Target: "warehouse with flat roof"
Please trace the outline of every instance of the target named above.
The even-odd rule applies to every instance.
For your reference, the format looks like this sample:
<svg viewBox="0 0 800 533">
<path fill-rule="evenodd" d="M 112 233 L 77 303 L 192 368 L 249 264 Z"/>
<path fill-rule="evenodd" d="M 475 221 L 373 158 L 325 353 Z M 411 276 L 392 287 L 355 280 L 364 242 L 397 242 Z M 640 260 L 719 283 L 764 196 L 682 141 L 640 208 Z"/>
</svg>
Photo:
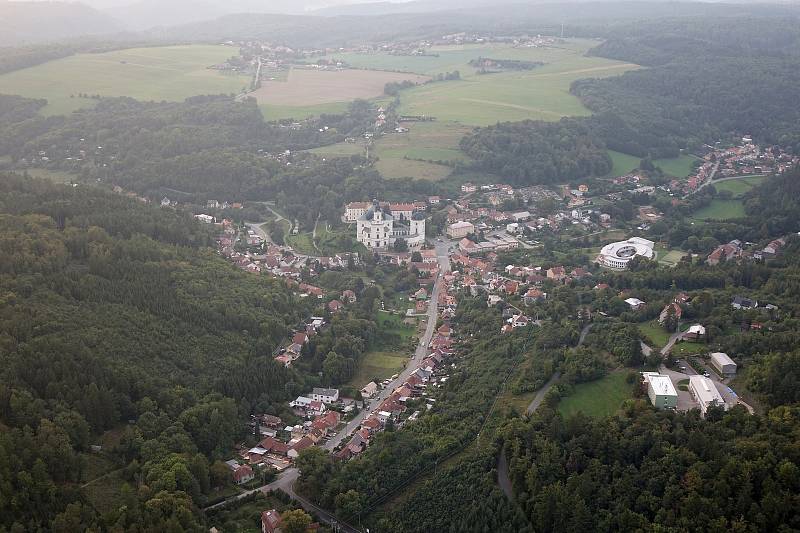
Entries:
<svg viewBox="0 0 800 533">
<path fill-rule="evenodd" d="M 711 353 L 710 361 L 713 368 L 721 375 L 726 378 L 735 377 L 737 370 L 737 365 L 726 353 L 720 352 Z"/>
<path fill-rule="evenodd" d="M 709 408 L 714 407 L 720 407 L 727 411 L 727 406 L 712 380 L 700 375 L 693 375 L 689 377 L 689 390 L 699 405 L 703 417 L 705 417 Z"/>
</svg>

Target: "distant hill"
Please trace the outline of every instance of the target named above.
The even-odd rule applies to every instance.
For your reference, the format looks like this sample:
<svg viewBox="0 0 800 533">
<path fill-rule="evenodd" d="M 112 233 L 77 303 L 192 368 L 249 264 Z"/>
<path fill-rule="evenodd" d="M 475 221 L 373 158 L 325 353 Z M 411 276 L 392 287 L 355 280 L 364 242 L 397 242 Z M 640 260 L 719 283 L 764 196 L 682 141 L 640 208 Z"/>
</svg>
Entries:
<svg viewBox="0 0 800 533">
<path fill-rule="evenodd" d="M 112 17 L 82 4 L 62 2 L 0 2 L 0 46 L 14 46 L 58 41 L 83 36 L 95 36 L 116 33 L 123 30 L 123 26 Z"/>
</svg>

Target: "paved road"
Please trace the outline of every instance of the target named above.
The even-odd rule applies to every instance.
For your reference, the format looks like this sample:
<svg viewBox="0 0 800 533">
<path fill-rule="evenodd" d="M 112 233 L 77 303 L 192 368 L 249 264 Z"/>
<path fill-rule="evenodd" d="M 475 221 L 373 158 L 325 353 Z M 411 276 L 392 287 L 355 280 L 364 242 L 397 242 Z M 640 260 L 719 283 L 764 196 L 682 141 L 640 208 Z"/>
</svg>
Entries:
<svg viewBox="0 0 800 533">
<path fill-rule="evenodd" d="M 284 491 L 292 498 L 296 500 L 306 511 L 315 515 L 322 521 L 332 526 L 338 527 L 339 531 L 347 533 L 361 533 L 359 529 L 338 519 L 336 516 L 317 506 L 302 496 L 298 495 L 294 490 L 294 485 L 298 478 L 300 473 L 297 468 L 292 467 L 287 469 L 280 473 L 277 479 L 271 483 L 258 488 L 246 491 L 233 498 L 206 508 L 205 510 L 211 510 L 244 498 L 259 491 L 268 494 L 272 491 L 279 489 Z"/>
<path fill-rule="evenodd" d="M 426 329 L 420 340 L 413 357 L 408 361 L 407 365 L 397 378 L 380 391 L 367 407 L 347 423 L 346 427 L 331 438 L 322 446 L 325 450 L 334 450 L 339 444 L 353 433 L 377 406 L 391 394 L 393 390 L 402 385 L 406 381 L 413 371 L 417 369 L 423 360 L 429 353 L 428 346 L 436 330 L 436 324 L 438 316 L 438 298 L 443 286 L 442 275 L 449 271 L 450 265 L 447 250 L 448 245 L 444 242 L 437 242 L 436 247 L 440 270 L 439 275 L 435 282 L 428 309 Z"/>
<path fill-rule="evenodd" d="M 669 339 L 668 343 L 662 348 L 660 353 L 665 356 L 669 354 L 674 346 L 674 344 L 684 338 L 685 332 L 678 331 L 672 334 Z"/>
</svg>

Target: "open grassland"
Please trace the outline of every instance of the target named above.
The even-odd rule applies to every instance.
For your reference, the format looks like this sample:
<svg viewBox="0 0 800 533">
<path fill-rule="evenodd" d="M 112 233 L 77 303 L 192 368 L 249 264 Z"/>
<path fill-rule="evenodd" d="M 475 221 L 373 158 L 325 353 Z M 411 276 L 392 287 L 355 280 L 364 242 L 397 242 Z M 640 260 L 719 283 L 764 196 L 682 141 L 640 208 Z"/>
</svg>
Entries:
<svg viewBox="0 0 800 533">
<path fill-rule="evenodd" d="M 361 98 L 365 99 L 382 96 L 386 83 L 409 80 L 418 83 L 425 82 L 429 78 L 420 75 L 377 71 L 351 69 L 338 71 L 327 71 L 293 68 L 285 81 L 268 81 L 263 83 L 261 88 L 251 93 L 260 104 L 276 106 L 309 106 L 350 101 Z"/>
<path fill-rule="evenodd" d="M 301 120 L 309 117 L 318 116 L 324 114 L 340 114 L 346 112 L 348 108 L 349 102 L 335 102 L 325 104 L 302 106 L 272 105 L 268 104 L 259 104 L 259 109 L 266 120 L 270 121 L 277 120 L 290 119 Z"/>
<path fill-rule="evenodd" d="M 376 379 L 381 380 L 388 378 L 392 375 L 401 371 L 405 366 L 408 359 L 407 355 L 393 352 L 373 351 L 369 351 L 364 357 L 357 372 L 351 380 L 350 385 L 359 389 L 371 381 Z"/>
<path fill-rule="evenodd" d="M 348 157 L 354 155 L 363 155 L 365 150 L 364 142 L 360 140 L 358 142 L 354 143 L 343 142 L 327 146 L 320 147 L 309 150 L 308 151 L 323 157 Z"/>
<path fill-rule="evenodd" d="M 670 176 L 681 178 L 688 177 L 692 172 L 694 163 L 698 160 L 696 157 L 688 155 L 682 155 L 675 158 L 657 159 L 652 161 L 656 166 L 661 168 L 664 173 Z M 639 167 L 641 160 L 640 158 L 623 153 L 610 150 L 608 151 L 613 163 L 612 171 L 606 177 L 617 177 L 625 175 Z"/>
<path fill-rule="evenodd" d="M 606 177 L 618 177 L 626 175 L 634 169 L 638 168 L 641 160 L 640 158 L 612 150 L 608 150 L 609 155 L 611 158 L 613 165 L 611 172 Z"/>
<path fill-rule="evenodd" d="M 654 159 L 653 163 L 662 170 L 665 174 L 679 178 L 684 178 L 689 176 L 693 172 L 694 164 L 699 159 L 689 155 L 682 155 L 676 158 L 662 159 Z"/>
<path fill-rule="evenodd" d="M 447 178 L 453 170 L 449 166 L 431 163 L 423 161 L 408 160 L 401 158 L 386 158 L 378 160 L 375 164 L 375 168 L 385 177 L 390 178 L 404 178 L 409 177 L 433 181 L 438 181 Z"/>
<path fill-rule="evenodd" d="M 739 199 L 724 200 L 720 199 L 713 199 L 710 204 L 698 210 L 692 214 L 692 218 L 696 221 L 703 221 L 711 219 L 716 220 L 724 220 L 738 218 L 745 216 L 745 211 L 743 202 Z"/>
<path fill-rule="evenodd" d="M 644 323 L 638 325 L 639 332 L 643 336 L 645 341 L 656 351 L 660 351 L 668 342 L 671 334 L 655 320 L 650 322 Z"/>
<path fill-rule="evenodd" d="M 739 198 L 743 196 L 753 188 L 762 184 L 768 178 L 765 176 L 753 176 L 749 177 L 721 182 L 713 184 L 716 190 L 719 192 L 727 191 L 733 194 L 734 198 Z"/>
<path fill-rule="evenodd" d="M 599 380 L 587 383 L 576 385 L 573 392 L 568 396 L 562 398 L 558 405 L 558 412 L 565 417 L 570 417 L 580 412 L 591 417 L 603 417 L 612 415 L 619 409 L 623 401 L 630 397 L 631 387 L 626 381 L 626 376 L 624 372 L 614 372 Z"/>
<path fill-rule="evenodd" d="M 65 171 L 33 167 L 35 168 L 30 168 L 18 169 L 14 172 L 22 173 L 26 173 L 31 176 L 36 178 L 45 179 L 57 183 L 69 183 L 76 179 L 79 176 Z"/>
<path fill-rule="evenodd" d="M 452 171 L 451 167 L 438 163 L 445 162 L 466 161 L 467 157 L 459 148 L 460 139 L 472 129 L 456 123 L 444 122 L 420 122 L 403 124 L 410 130 L 406 133 L 383 136 L 374 143 L 372 154 L 378 157 L 377 169 L 386 177 L 391 178 L 414 177 L 432 180 L 439 180 L 448 176 Z"/>
<path fill-rule="evenodd" d="M 78 93 L 111 97 L 128 96 L 144 101 L 157 100 L 179 101 L 193 95 L 238 93 L 249 84 L 250 77 L 211 70 L 206 67 L 222 62 L 237 52 L 231 47 L 207 45 L 191 45 L 128 49 L 98 54 L 79 54 L 6 74 L 0 76 L 0 93 L 47 99 L 49 103 L 43 112 L 50 115 L 66 113 L 95 104 L 95 100 L 77 97 Z"/>
</svg>

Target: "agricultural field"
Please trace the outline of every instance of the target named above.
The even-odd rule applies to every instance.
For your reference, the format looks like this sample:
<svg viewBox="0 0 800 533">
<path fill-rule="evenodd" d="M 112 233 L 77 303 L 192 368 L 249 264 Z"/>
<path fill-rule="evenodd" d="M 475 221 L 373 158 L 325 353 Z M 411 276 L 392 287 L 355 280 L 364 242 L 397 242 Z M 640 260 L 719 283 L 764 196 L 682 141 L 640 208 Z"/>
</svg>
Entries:
<svg viewBox="0 0 800 533">
<path fill-rule="evenodd" d="M 187 45 L 129 49 L 97 54 L 79 54 L 6 74 L 0 76 L 0 93 L 47 99 L 48 103 L 42 113 L 49 115 L 65 114 L 95 104 L 97 100 L 77 97 L 78 93 L 111 97 L 128 96 L 144 101 L 155 100 L 179 101 L 194 95 L 239 93 L 250 84 L 249 76 L 225 73 L 206 68 L 223 61 L 236 53 L 235 48 L 213 45 Z"/>
<path fill-rule="evenodd" d="M 571 394 L 561 399 L 558 405 L 558 410 L 561 415 L 566 418 L 573 416 L 580 412 L 587 416 L 596 418 L 609 416 L 615 413 L 620 407 L 623 401 L 631 396 L 631 385 L 626 382 L 626 372 L 614 372 L 598 380 L 577 385 Z"/>
<path fill-rule="evenodd" d="M 307 151 L 323 157 L 348 157 L 354 155 L 363 155 L 365 150 L 364 142 L 360 139 L 359 142 L 353 143 L 343 142 L 331 145 L 315 148 Z"/>
<path fill-rule="evenodd" d="M 264 106 L 264 113 L 268 116 L 284 111 L 300 118 L 305 109 L 333 105 L 342 106 L 356 99 L 368 99 L 382 96 L 385 84 L 391 82 L 398 82 L 408 80 L 420 84 L 429 78 L 420 75 L 355 69 L 336 71 L 327 71 L 293 68 L 285 81 L 264 81 L 261 88 L 249 94 L 257 99 L 260 106 Z"/>
<path fill-rule="evenodd" d="M 377 140 L 374 144 L 372 154 L 378 157 L 376 167 L 386 178 L 400 178 L 410 176 L 437 181 L 446 177 L 452 172 L 452 168 L 437 162 L 466 161 L 467 157 L 459 148 L 460 139 L 472 129 L 456 123 L 428 122 L 403 123 L 409 129 L 408 133 L 387 135 Z"/>
<path fill-rule="evenodd" d="M 713 199 L 710 204 L 700 209 L 693 213 L 691 218 L 696 221 L 703 221 L 711 219 L 716 220 L 725 220 L 743 217 L 746 215 L 743 202 L 739 199 L 724 200 L 722 199 Z"/>
</svg>

